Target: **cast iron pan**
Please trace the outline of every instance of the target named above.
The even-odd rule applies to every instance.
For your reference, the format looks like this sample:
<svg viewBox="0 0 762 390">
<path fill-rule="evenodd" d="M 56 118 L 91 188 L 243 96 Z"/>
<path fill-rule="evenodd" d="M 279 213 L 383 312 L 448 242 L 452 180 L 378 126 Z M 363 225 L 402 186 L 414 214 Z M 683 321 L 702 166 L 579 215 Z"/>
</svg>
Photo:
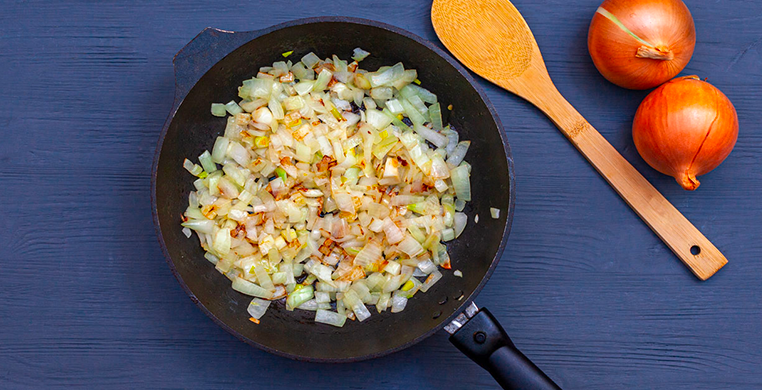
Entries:
<svg viewBox="0 0 762 390">
<path fill-rule="evenodd" d="M 206 28 L 175 56 L 176 92 L 174 105 L 162 132 L 155 158 L 152 181 L 153 212 L 161 245 L 173 273 L 193 301 L 214 321 L 241 340 L 269 352 L 294 359 L 319 362 L 348 362 L 374 358 L 407 348 L 446 326 L 453 343 L 492 374 L 505 388 L 558 388 L 517 350 L 495 319 L 485 310 L 479 310 L 471 302 L 495 269 L 507 240 L 512 220 L 515 195 L 513 161 L 502 127 L 493 107 L 465 69 L 443 51 L 424 39 L 392 26 L 372 21 L 342 17 L 320 17 L 289 22 L 258 31 L 232 32 Z M 294 50 L 289 59 L 296 61 L 311 50 L 323 58 L 336 54 L 341 58 L 349 58 L 357 46 L 372 53 L 360 66 L 373 71 L 380 66 L 402 61 L 406 68 L 414 68 L 425 87 L 437 94 L 443 107 L 454 106 L 444 117 L 460 131 L 461 138 L 473 141 L 466 160 L 472 164 L 472 201 L 466 209 L 469 219 L 467 228 L 461 237 L 448 245 L 453 268 L 463 271 L 462 279 L 449 272 L 428 293 L 418 293 L 401 313 L 375 313 L 363 323 L 350 321 L 342 328 L 313 323 L 314 313 L 298 310 L 289 313 L 279 301 L 273 304 L 258 326 L 250 322 L 246 310 L 250 298 L 231 289 L 230 282 L 205 260 L 197 239 L 188 239 L 181 233 L 180 218 L 187 205 L 188 194 L 193 188 L 191 178 L 182 167 L 183 158 L 196 159 L 224 130 L 226 120 L 210 115 L 210 103 L 237 99 L 237 88 L 243 80 L 254 76 L 260 67 L 283 59 L 281 53 Z M 490 218 L 490 206 L 502 209 L 499 220 Z M 481 217 L 478 224 L 473 221 L 477 214 Z"/>
</svg>

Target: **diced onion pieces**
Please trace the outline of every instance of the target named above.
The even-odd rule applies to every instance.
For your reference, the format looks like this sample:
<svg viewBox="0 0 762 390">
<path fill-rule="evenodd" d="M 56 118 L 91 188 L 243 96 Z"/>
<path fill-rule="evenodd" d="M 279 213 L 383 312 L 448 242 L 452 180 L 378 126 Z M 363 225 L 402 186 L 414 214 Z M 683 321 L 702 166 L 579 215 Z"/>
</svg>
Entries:
<svg viewBox="0 0 762 390">
<path fill-rule="evenodd" d="M 461 212 L 471 197 L 470 178 L 471 166 L 463 160 L 471 142 L 459 140 L 459 133 L 443 122 L 442 107 L 435 94 L 419 86 L 418 72 L 399 63 L 369 72 L 357 68 L 359 62 L 370 54 L 356 48 L 351 64 L 334 56 L 324 60 L 310 52 L 295 63 L 279 61 L 260 69 L 255 78 L 244 80 L 237 93 L 242 100 L 211 104 L 212 116 L 227 117 L 224 133 L 216 139 L 212 149 L 198 156 L 198 164 L 186 159 L 182 166 L 197 178 L 181 223 L 183 235 L 190 236 L 195 230 L 207 260 L 232 281 L 232 289 L 254 297 L 247 309 L 251 321 L 258 323 L 272 300 L 286 298 L 286 309 L 316 311 L 314 321 L 340 327 L 349 319 L 363 321 L 372 315 L 367 305 L 375 305 L 375 311 L 400 312 L 418 291 L 424 293 L 443 277 L 438 267 L 450 270 L 451 264 L 444 242 L 457 238 L 464 230 L 469 218 Z"/>
<path fill-rule="evenodd" d="M 352 59 L 359 62 L 366 58 L 370 53 L 360 48 L 355 48 L 353 52 L 353 54 Z"/>
<path fill-rule="evenodd" d="M 490 213 L 492 218 L 495 219 L 499 219 L 500 215 L 500 209 L 494 208 L 490 208 Z"/>
<path fill-rule="evenodd" d="M 456 238 L 460 236 L 464 230 L 467 224 L 468 218 L 466 214 L 457 211 L 454 215 L 454 221 L 453 226 L 455 233 Z"/>
<path fill-rule="evenodd" d="M 423 252 L 423 249 L 419 242 L 411 235 L 406 235 L 404 240 L 398 244 L 399 249 L 410 257 L 414 257 Z"/>
<path fill-rule="evenodd" d="M 227 112 L 225 104 L 216 103 L 212 103 L 211 107 L 211 111 L 212 115 L 219 117 L 225 117 L 227 114 Z"/>
<path fill-rule="evenodd" d="M 247 309 L 248 313 L 255 319 L 260 319 L 265 313 L 270 305 L 271 301 L 257 298 L 253 298 Z"/>
<path fill-rule="evenodd" d="M 230 115 L 235 115 L 243 112 L 243 110 L 235 101 L 231 101 L 226 104 L 225 103 L 225 108 Z"/>
<path fill-rule="evenodd" d="M 451 170 L 450 169 L 450 174 L 455 192 L 458 198 L 464 201 L 471 201 L 470 174 L 468 169 L 465 165 L 461 165 Z"/>
<path fill-rule="evenodd" d="M 343 327 L 345 322 L 347 318 L 346 315 L 342 315 L 338 313 L 327 310 L 318 309 L 316 312 L 315 321 L 318 322 L 331 325 L 338 327 Z"/>
</svg>

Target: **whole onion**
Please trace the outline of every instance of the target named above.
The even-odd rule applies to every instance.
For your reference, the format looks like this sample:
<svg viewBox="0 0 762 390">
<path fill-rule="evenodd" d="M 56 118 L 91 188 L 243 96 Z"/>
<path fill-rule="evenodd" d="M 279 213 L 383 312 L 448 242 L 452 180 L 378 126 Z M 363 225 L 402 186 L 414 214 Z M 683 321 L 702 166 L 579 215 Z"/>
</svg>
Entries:
<svg viewBox="0 0 762 390">
<path fill-rule="evenodd" d="M 604 77 L 613 83 L 625 88 L 634 89 L 648 89 L 663 83 L 677 75 L 689 62 L 695 46 L 696 38 L 694 22 L 688 9 L 681 0 L 606 0 L 600 6 L 592 19 L 588 36 L 588 48 L 595 66 Z"/>
<path fill-rule="evenodd" d="M 695 76 L 687 76 L 674 79 L 654 90 L 641 103 L 635 115 L 633 126 L 633 139 L 638 152 L 651 167 L 667 175 L 673 176 L 685 190 L 695 190 L 700 184 L 696 177 L 705 174 L 717 167 L 729 154 L 735 145 L 738 134 L 738 121 L 735 108 L 729 100 L 720 90 Z"/>
</svg>

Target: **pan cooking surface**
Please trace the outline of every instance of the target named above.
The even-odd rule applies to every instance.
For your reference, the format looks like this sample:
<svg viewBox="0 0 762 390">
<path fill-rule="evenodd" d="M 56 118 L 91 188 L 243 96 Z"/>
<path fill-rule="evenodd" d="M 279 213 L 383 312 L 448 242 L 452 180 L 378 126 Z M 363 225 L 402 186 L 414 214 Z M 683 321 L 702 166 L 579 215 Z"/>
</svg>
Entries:
<svg viewBox="0 0 762 390">
<path fill-rule="evenodd" d="M 316 361 L 340 361 L 359 360 L 384 355 L 414 344 L 442 327 L 461 307 L 472 299 L 492 273 L 507 238 L 513 213 L 513 169 L 507 142 L 503 138 L 501 125 L 492 107 L 472 84 L 473 80 L 460 65 L 430 43 L 402 30 L 381 23 L 349 18 L 314 18 L 287 23 L 261 32 L 226 34 L 215 39 L 229 39 L 237 34 L 250 34 L 252 39 L 219 61 L 199 79 L 179 105 L 165 128 L 154 171 L 154 211 L 161 242 L 169 263 L 184 289 L 204 312 L 224 328 L 242 340 L 273 353 L 297 359 Z M 454 110 L 442 112 L 445 117 L 461 134 L 461 138 L 473 141 L 465 160 L 472 164 L 471 182 L 473 199 L 465 210 L 470 220 L 462 237 L 447 244 L 452 262 L 452 271 L 443 270 L 444 277 L 426 293 L 418 293 L 401 313 L 378 313 L 370 306 L 372 316 L 364 322 L 350 321 L 342 328 L 313 323 L 314 312 L 298 310 L 287 312 L 283 303 L 274 302 L 258 326 L 248 321 L 247 306 L 251 298 L 232 290 L 228 279 L 222 275 L 206 260 L 195 236 L 188 240 L 181 232 L 180 218 L 187 205 L 187 195 L 193 188 L 191 177 L 182 167 L 183 158 L 194 158 L 213 145 L 215 138 L 223 133 L 226 119 L 210 116 L 209 109 L 211 102 L 226 102 L 237 98 L 237 88 L 242 80 L 253 77 L 260 67 L 282 59 L 281 53 L 294 50 L 289 59 L 296 61 L 311 51 L 324 58 L 336 53 L 340 58 L 349 58 L 357 46 L 372 53 L 360 65 L 365 69 L 372 70 L 401 61 L 408 68 L 416 69 L 423 86 L 438 95 L 443 108 L 452 103 Z M 196 81 L 190 76 L 178 74 L 178 90 L 182 90 L 180 83 Z M 490 218 L 490 206 L 501 209 L 499 220 Z M 457 269 L 463 272 L 463 278 L 455 277 L 451 272 Z M 211 45 L 206 50 L 213 52 L 217 46 Z M 478 213 L 479 223 L 473 221 Z"/>
</svg>

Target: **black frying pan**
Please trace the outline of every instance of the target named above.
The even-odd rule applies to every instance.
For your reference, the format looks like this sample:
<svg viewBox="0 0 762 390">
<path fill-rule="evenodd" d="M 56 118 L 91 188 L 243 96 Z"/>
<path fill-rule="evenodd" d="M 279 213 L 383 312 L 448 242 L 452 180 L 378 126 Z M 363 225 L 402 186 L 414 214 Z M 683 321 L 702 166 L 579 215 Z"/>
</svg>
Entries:
<svg viewBox="0 0 762 390">
<path fill-rule="evenodd" d="M 446 53 L 429 42 L 406 31 L 379 22 L 343 17 L 324 17 L 298 20 L 257 31 L 235 33 L 207 28 L 178 53 L 174 60 L 176 77 L 175 102 L 158 143 L 152 178 L 152 204 L 160 242 L 173 273 L 194 302 L 213 320 L 226 330 L 245 342 L 272 353 L 300 360 L 323 362 L 349 362 L 377 357 L 407 348 L 446 326 L 455 345 L 479 364 L 488 369 L 503 387 L 517 389 L 556 389 L 556 385 L 515 348 L 498 323 L 487 310 L 478 310 L 472 301 L 494 271 L 507 240 L 513 215 L 515 192 L 512 156 L 500 122 L 493 108 L 468 72 Z M 196 238 L 187 239 L 181 232 L 180 219 L 193 186 L 191 178 L 182 167 L 183 158 L 195 159 L 224 131 L 224 119 L 210 116 L 210 104 L 237 98 L 237 88 L 243 80 L 254 76 L 260 67 L 283 59 L 281 53 L 294 50 L 289 59 L 296 60 L 311 51 L 324 58 L 333 54 L 348 59 L 356 46 L 373 53 L 360 64 L 367 70 L 402 61 L 406 68 L 415 68 L 425 87 L 437 94 L 444 107 L 451 103 L 455 108 L 444 117 L 460 131 L 461 138 L 473 141 L 466 160 L 473 166 L 471 180 L 473 200 L 466 209 L 469 219 L 467 228 L 461 237 L 448 245 L 453 268 L 463 271 L 462 279 L 449 272 L 428 292 L 417 294 L 402 313 L 375 313 L 365 322 L 350 321 L 342 328 L 313 323 L 314 312 L 286 311 L 283 302 L 273 303 L 259 326 L 249 322 L 246 310 L 250 298 L 231 289 L 229 279 L 218 273 L 206 260 Z M 502 209 L 499 220 L 490 218 L 490 206 Z M 481 217 L 478 224 L 473 221 L 477 214 Z"/>
</svg>

